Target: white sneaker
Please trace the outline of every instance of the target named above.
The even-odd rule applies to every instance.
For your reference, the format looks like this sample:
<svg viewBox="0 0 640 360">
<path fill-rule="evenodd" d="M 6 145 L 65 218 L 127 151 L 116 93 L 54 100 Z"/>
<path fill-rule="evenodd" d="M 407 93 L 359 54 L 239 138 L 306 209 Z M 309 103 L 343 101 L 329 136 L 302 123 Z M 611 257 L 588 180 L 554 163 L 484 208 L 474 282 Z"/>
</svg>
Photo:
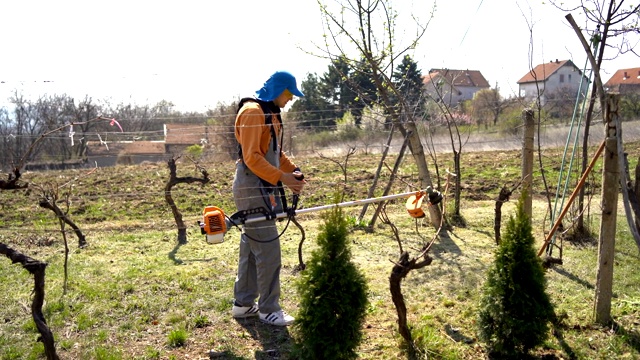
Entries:
<svg viewBox="0 0 640 360">
<path fill-rule="evenodd" d="M 252 306 L 239 306 L 234 303 L 232 310 L 232 316 L 235 318 L 246 318 L 251 317 L 258 316 L 258 312 L 259 310 L 258 305 L 254 303 Z"/>
<path fill-rule="evenodd" d="M 260 312 L 259 315 L 260 321 L 267 324 L 278 326 L 286 326 L 291 324 L 296 320 L 291 316 L 282 310 L 279 311 L 266 314 Z"/>
</svg>

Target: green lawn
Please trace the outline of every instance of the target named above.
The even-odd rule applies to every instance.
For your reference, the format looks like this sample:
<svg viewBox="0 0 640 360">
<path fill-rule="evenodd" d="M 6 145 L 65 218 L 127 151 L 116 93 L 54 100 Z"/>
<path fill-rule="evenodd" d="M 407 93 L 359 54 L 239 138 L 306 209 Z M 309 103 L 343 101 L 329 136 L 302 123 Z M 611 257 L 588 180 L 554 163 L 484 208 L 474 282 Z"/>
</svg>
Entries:
<svg viewBox="0 0 640 360">
<path fill-rule="evenodd" d="M 287 359 L 297 334 L 291 329 L 268 327 L 253 319 L 236 321 L 230 315 L 238 249 L 239 230 L 230 229 L 223 244 L 207 245 L 195 224 L 205 205 L 216 205 L 231 213 L 234 209 L 230 193 L 233 162 L 221 162 L 210 169 L 212 183 L 202 186 L 179 185 L 172 193 L 189 227 L 189 243 L 178 247 L 176 225 L 164 198 L 163 188 L 169 174 L 165 164 L 107 168 L 83 177 L 86 170 L 24 174 L 24 180 L 43 187 L 47 180 L 62 184 L 77 177 L 71 194 L 70 215 L 87 236 L 88 247 L 79 249 L 74 233 L 67 233 L 70 250 L 68 291 L 63 295 L 64 248 L 58 224 L 52 213 L 37 206 L 38 188 L 32 185 L 30 191 L 1 192 L 0 241 L 34 258 L 47 262 L 45 317 L 54 334 L 59 355 L 64 359 L 206 359 L 211 349 L 231 359 Z M 501 187 L 518 182 L 520 161 L 517 151 L 463 154 L 463 196 L 461 210 L 466 226 L 449 228 L 432 248 L 433 265 L 412 272 L 402 284 L 415 341 L 430 358 L 451 359 L 476 359 L 484 357 L 483 345 L 477 341 L 475 325 L 479 292 L 496 247 L 493 233 L 495 200 Z M 554 329 L 545 346 L 534 353 L 539 359 L 640 359 L 640 256 L 619 208 L 612 309 L 614 325 L 602 328 L 593 324 L 597 247 L 590 243 L 574 244 L 564 242 L 563 265 L 547 270 L 548 290 L 562 324 Z M 361 359 L 394 359 L 406 356 L 396 326 L 397 317 L 388 291 L 388 276 L 400 251 L 389 227 L 379 222 L 371 233 L 355 227 L 349 232 L 354 260 L 369 280 L 369 309 L 359 354 Z M 34 280 L 24 269 L 5 258 L 0 261 L 0 359 L 42 359 L 43 349 L 29 311 Z M 337 190 L 345 193 L 345 200 L 364 199 L 379 157 L 360 153 L 349 161 L 348 182 L 344 185 L 340 168 L 329 160 L 315 157 L 298 161 L 309 182 L 300 205 L 309 207 L 327 204 Z M 282 306 L 294 316 L 297 308 L 298 250 L 300 231 L 291 223 L 283 239 Z M 404 249 L 415 255 L 422 244 L 434 237 L 434 230 L 426 221 L 409 218 L 400 199 L 388 205 L 387 214 L 398 228 Z M 533 224 L 538 247 L 544 239 L 544 228 L 550 228 L 540 181 L 536 176 Z M 320 220 L 318 213 L 298 217 L 307 234 L 302 253 L 309 257 Z M 415 168 L 407 156 L 393 192 L 408 192 L 407 184 L 418 180 Z M 598 230 L 599 170 L 597 166 L 590 190 L 593 194 L 589 219 L 592 229 Z M 515 198 L 501 208 L 505 218 L 514 213 Z M 179 176 L 196 175 L 185 162 L 178 167 Z M 548 163 L 550 183 L 556 182 L 557 169 Z M 346 208 L 345 214 L 354 220 L 361 208 Z M 544 155 L 549 163 L 560 157 L 550 150 Z M 370 206 L 365 220 L 369 220 L 374 207 Z"/>
</svg>

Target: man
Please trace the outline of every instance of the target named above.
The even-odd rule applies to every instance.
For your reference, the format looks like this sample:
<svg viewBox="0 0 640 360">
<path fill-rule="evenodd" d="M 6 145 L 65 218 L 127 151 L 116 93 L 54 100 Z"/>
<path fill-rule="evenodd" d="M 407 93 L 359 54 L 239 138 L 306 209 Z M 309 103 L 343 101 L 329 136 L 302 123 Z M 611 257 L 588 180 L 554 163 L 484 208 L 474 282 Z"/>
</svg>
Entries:
<svg viewBox="0 0 640 360">
<path fill-rule="evenodd" d="M 233 186 L 234 200 L 239 211 L 263 207 L 270 211 L 282 211 L 282 206 L 278 192 L 278 186 L 287 186 L 294 194 L 298 194 L 304 186 L 303 174 L 281 149 L 283 136 L 282 122 L 280 112 L 294 96 L 301 97 L 305 95 L 297 88 L 295 77 L 288 72 L 279 71 L 274 73 L 256 93 L 255 98 L 244 99 L 240 102 L 235 124 L 235 136 L 239 143 L 239 154 Z M 283 311 L 279 304 L 281 257 L 279 236 L 274 219 L 244 225 L 241 237 L 237 277 L 234 286 L 234 301 L 232 316 L 239 319 L 258 315 L 261 321 L 271 325 L 284 326 L 291 324 L 295 319 Z"/>
</svg>

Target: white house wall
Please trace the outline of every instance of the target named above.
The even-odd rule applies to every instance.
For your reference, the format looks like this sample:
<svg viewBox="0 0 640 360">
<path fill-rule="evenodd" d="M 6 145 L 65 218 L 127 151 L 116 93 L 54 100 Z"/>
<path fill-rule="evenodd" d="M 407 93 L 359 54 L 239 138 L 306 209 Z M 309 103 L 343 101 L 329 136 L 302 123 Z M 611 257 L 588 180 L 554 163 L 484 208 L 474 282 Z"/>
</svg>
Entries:
<svg viewBox="0 0 640 360">
<path fill-rule="evenodd" d="M 538 82 L 538 89 L 535 82 L 520 84 L 520 95 L 525 97 L 525 101 L 531 101 L 538 96 L 538 90 L 542 94 L 541 99 L 541 105 L 545 106 L 544 92 L 553 92 L 560 88 L 568 88 L 573 89 L 577 92 L 582 77 L 579 71 L 575 67 L 565 65 L 549 76 L 545 82 Z M 585 78 L 582 85 L 582 95 L 586 96 L 589 86 L 589 85 Z M 542 77 L 543 73 L 538 76 Z"/>
</svg>

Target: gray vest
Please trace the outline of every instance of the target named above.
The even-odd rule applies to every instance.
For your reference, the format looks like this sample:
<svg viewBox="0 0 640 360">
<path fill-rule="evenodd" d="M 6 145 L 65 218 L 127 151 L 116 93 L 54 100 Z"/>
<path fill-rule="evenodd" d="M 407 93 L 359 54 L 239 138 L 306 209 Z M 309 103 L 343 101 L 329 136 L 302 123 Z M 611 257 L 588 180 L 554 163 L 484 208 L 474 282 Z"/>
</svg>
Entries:
<svg viewBox="0 0 640 360">
<path fill-rule="evenodd" d="M 265 207 L 268 211 L 277 213 L 283 211 L 282 202 L 279 195 L 278 184 L 273 185 L 255 175 L 244 163 L 244 161 L 237 161 L 235 177 L 233 187 L 234 197 L 238 210 L 247 210 L 261 207 Z M 276 137 L 272 136 L 270 142 L 265 158 L 272 166 L 279 169 L 280 165 L 280 146 Z"/>
</svg>

